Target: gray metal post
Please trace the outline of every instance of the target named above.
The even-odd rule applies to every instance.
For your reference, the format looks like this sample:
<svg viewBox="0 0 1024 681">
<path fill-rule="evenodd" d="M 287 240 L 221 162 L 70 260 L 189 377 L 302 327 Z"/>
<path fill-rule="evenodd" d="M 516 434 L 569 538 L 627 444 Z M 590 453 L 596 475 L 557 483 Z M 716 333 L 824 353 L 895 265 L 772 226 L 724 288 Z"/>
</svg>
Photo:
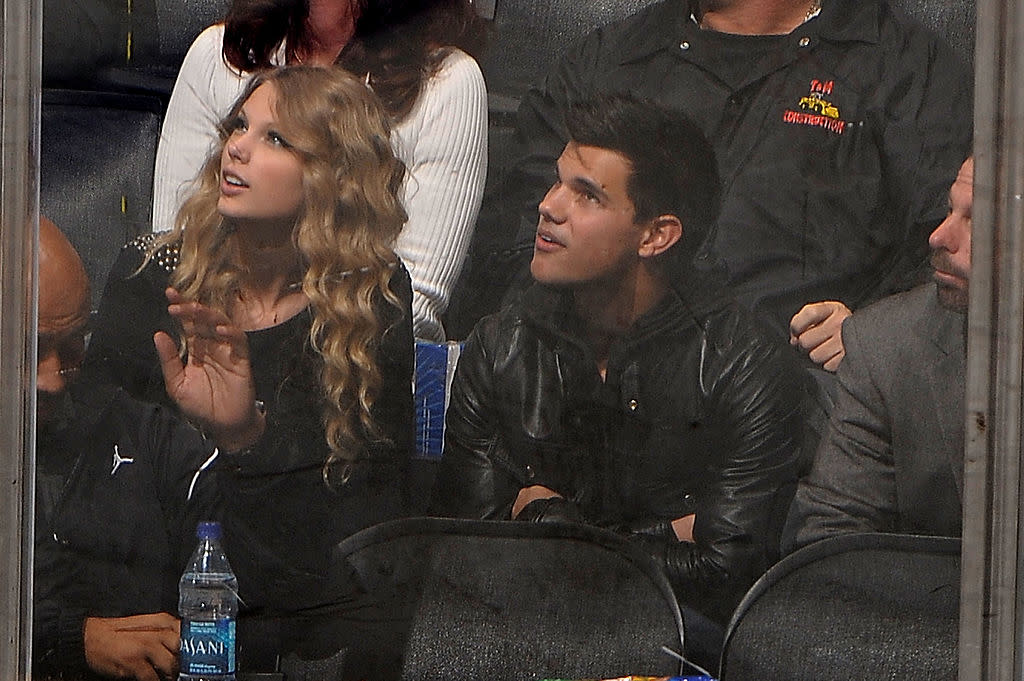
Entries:
<svg viewBox="0 0 1024 681">
<path fill-rule="evenodd" d="M 1024 361 L 1024 133 L 1024 90 L 1019 79 L 1024 67 L 1024 0 L 980 1 L 978 7 L 975 101 L 975 177 L 967 379 L 967 410 L 960 659 L 959 681 L 1005 681 L 1022 679 L 1021 630 L 1017 612 L 1024 614 L 1021 603 L 1022 589 L 1021 520 L 1022 468 L 1021 464 L 1022 368 Z"/>
<path fill-rule="evenodd" d="M 38 168 L 41 55 L 41 0 L 2 0 L 3 13 L 0 28 L 0 215 L 0 403 L 0 609 L 0 679 L 28 679 L 31 653 L 32 566 L 35 376 L 35 276 L 39 173 Z"/>
</svg>

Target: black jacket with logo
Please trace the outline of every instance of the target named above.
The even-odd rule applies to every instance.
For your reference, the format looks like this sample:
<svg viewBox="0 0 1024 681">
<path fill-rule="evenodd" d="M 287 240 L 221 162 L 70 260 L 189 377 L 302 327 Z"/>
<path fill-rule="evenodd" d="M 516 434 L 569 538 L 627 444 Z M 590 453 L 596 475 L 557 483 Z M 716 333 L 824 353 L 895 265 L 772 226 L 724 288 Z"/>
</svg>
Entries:
<svg viewBox="0 0 1024 681">
<path fill-rule="evenodd" d="M 790 317 L 806 302 L 838 298 L 854 309 L 910 285 L 927 252 L 927 234 L 945 216 L 947 191 L 971 146 L 972 80 L 966 67 L 946 44 L 880 0 L 826 0 L 820 14 L 785 36 L 729 36 L 699 29 L 684 0 L 667 0 L 595 31 L 568 53 L 542 83 L 525 98 L 518 112 L 516 146 L 504 195 L 505 215 L 521 215 L 518 243 L 532 244 L 539 200 L 553 180 L 555 161 L 568 139 L 561 116 L 570 102 L 608 91 L 631 92 L 685 112 L 713 142 L 723 178 L 723 204 L 717 232 L 709 238 L 699 260 L 724 262 L 736 298 L 786 334 Z"/>
<path fill-rule="evenodd" d="M 178 580 L 196 543 L 196 524 L 215 515 L 214 483 L 210 471 L 215 461 L 214 448 L 194 429 L 163 407 L 143 403 L 112 387 L 78 386 L 63 423 L 40 434 L 37 449 L 37 472 L 33 652 L 35 674 L 84 674 L 83 626 L 85 617 L 116 617 L 159 612 L 177 613 Z"/>
<path fill-rule="evenodd" d="M 435 509 L 448 515 L 506 520 L 521 487 L 544 484 L 567 498 L 585 522 L 654 540 L 649 546 L 664 561 L 680 598 L 712 615 L 726 615 L 736 597 L 777 557 L 779 531 L 795 485 L 806 374 L 787 361 L 788 353 L 766 337 L 736 303 L 687 297 L 672 293 L 611 346 L 604 382 L 599 375 L 595 359 L 580 335 L 567 296 L 536 285 L 517 303 L 477 324 L 460 357 L 447 416 L 445 451 L 434 498 Z M 663 532 L 655 539 L 649 532 L 658 525 L 695 512 L 694 543 L 678 542 Z"/>
</svg>

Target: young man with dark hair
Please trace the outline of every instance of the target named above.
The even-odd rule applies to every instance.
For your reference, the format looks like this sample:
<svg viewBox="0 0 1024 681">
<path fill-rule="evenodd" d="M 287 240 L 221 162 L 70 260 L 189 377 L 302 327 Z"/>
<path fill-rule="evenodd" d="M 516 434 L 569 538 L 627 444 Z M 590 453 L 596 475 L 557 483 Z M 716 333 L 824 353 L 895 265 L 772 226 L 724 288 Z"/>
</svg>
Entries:
<svg viewBox="0 0 1024 681">
<path fill-rule="evenodd" d="M 551 167 L 569 137 L 563 118 L 571 104 L 603 92 L 633 92 L 687 114 L 710 139 L 716 151 L 723 184 L 722 210 L 716 229 L 697 254 L 701 265 L 723 263 L 736 298 L 819 364 L 834 372 L 842 357 L 840 322 L 853 310 L 917 283 L 915 275 L 924 275 L 927 235 L 943 218 L 945 193 L 970 145 L 972 92 L 969 71 L 948 45 L 897 10 L 889 0 L 661 0 L 622 20 L 599 28 L 570 50 L 520 104 L 508 173 L 501 189 L 485 199 L 486 213 L 499 213 L 477 232 L 495 254 L 516 251 L 532 239 L 532 212 L 542 187 L 549 185 Z M 476 292 L 495 280 L 494 263 L 477 275 Z M 519 272 L 526 254 L 508 269 Z"/>
<path fill-rule="evenodd" d="M 698 129 L 682 114 L 621 96 L 606 96 L 574 106 L 567 117 L 571 138 L 557 162 L 558 178 L 541 203 L 531 271 L 536 282 L 517 302 L 480 322 L 468 339 L 457 370 L 448 412 L 445 451 L 434 500 L 437 510 L 456 516 L 534 521 L 563 520 L 608 527 L 641 543 L 662 563 L 681 601 L 724 623 L 739 595 L 775 559 L 782 515 L 796 482 L 804 372 L 792 370 L 783 349 L 760 332 L 744 310 L 721 295 L 719 287 L 689 276 L 689 260 L 717 211 L 719 183 L 712 149 Z"/>
</svg>

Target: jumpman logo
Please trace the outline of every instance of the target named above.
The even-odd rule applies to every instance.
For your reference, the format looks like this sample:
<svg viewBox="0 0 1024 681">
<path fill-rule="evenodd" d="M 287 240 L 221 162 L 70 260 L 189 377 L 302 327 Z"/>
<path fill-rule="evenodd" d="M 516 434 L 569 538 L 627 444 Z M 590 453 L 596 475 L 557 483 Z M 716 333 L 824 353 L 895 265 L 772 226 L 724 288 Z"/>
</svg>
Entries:
<svg viewBox="0 0 1024 681">
<path fill-rule="evenodd" d="M 134 463 L 134 458 L 122 457 L 119 453 L 117 445 L 114 445 L 113 459 L 113 463 L 110 475 L 112 478 L 122 464 L 130 464 Z"/>
</svg>

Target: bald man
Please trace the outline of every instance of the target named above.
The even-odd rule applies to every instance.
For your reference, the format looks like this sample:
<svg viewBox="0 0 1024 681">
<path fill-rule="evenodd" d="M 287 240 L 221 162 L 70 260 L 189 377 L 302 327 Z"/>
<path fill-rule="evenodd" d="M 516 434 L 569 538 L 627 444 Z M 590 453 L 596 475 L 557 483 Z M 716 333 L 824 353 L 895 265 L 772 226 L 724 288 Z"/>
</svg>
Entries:
<svg viewBox="0 0 1024 681">
<path fill-rule="evenodd" d="M 84 352 L 89 316 L 89 282 L 78 254 L 52 221 L 40 219 L 37 393 L 37 471 L 35 565 L 34 669 L 37 675 L 62 675 L 66 678 L 102 676 L 156 681 L 176 676 L 179 645 L 177 610 L 177 582 L 194 545 L 197 522 L 216 517 L 214 483 L 211 472 L 218 455 L 215 442 L 225 451 L 235 451 L 256 442 L 262 432 L 250 393 L 245 388 L 247 361 L 242 368 L 243 389 L 214 396 L 244 418 L 210 425 L 215 441 L 206 440 L 198 431 L 163 408 L 136 401 L 114 387 L 75 384 L 74 380 Z M 168 379 L 182 385 L 203 367 L 183 367 L 169 338 L 164 338 L 162 352 Z"/>
</svg>

